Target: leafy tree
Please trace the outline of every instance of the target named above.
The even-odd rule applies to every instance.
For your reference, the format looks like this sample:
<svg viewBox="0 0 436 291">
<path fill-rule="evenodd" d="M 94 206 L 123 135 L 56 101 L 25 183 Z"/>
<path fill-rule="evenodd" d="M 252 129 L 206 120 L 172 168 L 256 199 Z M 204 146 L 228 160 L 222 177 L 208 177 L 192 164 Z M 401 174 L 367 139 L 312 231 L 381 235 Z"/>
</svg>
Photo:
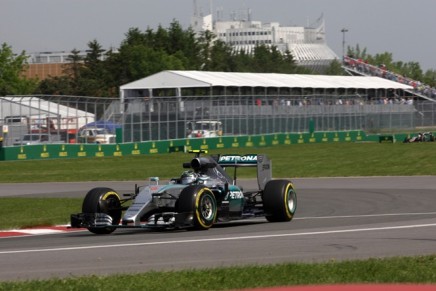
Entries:
<svg viewBox="0 0 436 291">
<path fill-rule="evenodd" d="M 69 78 L 70 95 L 84 95 L 81 91 L 81 83 L 83 67 L 84 65 L 82 56 L 80 56 L 80 51 L 76 49 L 74 49 L 69 56 L 70 61 L 71 62 L 64 65 L 64 72 Z"/>
<path fill-rule="evenodd" d="M 124 82 L 130 82 L 154 74 L 163 70 L 176 69 L 183 69 L 183 63 L 174 56 L 170 56 L 161 50 L 155 50 L 149 47 L 141 45 L 133 46 L 125 47 L 121 50 L 120 50 L 118 59 L 122 62 L 123 66 L 120 69 L 121 76 L 120 77 L 124 79 Z"/>
<path fill-rule="evenodd" d="M 423 81 L 424 83 L 429 85 L 433 87 L 436 87 L 436 70 L 431 70 L 431 69 L 426 71 L 423 77 Z"/>
<path fill-rule="evenodd" d="M 279 62 L 279 72 L 282 73 L 292 74 L 293 73 L 306 74 L 310 74 L 313 72 L 312 71 L 306 68 L 298 66 L 292 54 L 288 49 L 284 54 L 283 57 L 282 61 Z"/>
<path fill-rule="evenodd" d="M 366 48 L 362 49 L 360 47 L 358 43 L 355 48 L 348 46 L 347 51 L 347 56 L 357 59 L 367 59 L 368 55 L 367 56 Z"/>
<path fill-rule="evenodd" d="M 394 64 L 394 68 L 390 69 L 402 75 L 410 78 L 416 80 L 423 80 L 423 72 L 421 68 L 420 67 L 419 63 L 415 62 L 409 62 L 405 63 L 399 62 Z"/>
<path fill-rule="evenodd" d="M 154 35 L 152 46 L 155 50 L 163 50 L 167 52 L 169 51 L 169 38 L 168 31 L 161 26 L 159 25 L 157 30 Z"/>
<path fill-rule="evenodd" d="M 251 68 L 252 56 L 244 50 L 240 50 L 239 52 L 235 52 L 233 59 L 234 59 L 235 65 L 235 70 L 233 71 L 246 72 L 250 72 L 251 70 Z"/>
<path fill-rule="evenodd" d="M 344 70 L 340 61 L 336 59 L 332 61 L 324 73 L 327 75 L 344 75 Z"/>
<path fill-rule="evenodd" d="M 26 68 L 27 64 L 27 58 L 24 51 L 20 54 L 16 56 L 12 51 L 12 48 L 5 43 L 3 43 L 0 49 L 0 96 L 10 95 L 29 94 L 34 92 L 37 86 L 37 79 L 26 79 L 22 74 Z"/>
<path fill-rule="evenodd" d="M 264 45 L 260 45 L 255 47 L 253 53 L 252 68 L 252 72 L 262 72 L 267 73 L 276 72 L 278 61 L 282 54 L 278 53 L 276 47 L 268 47 Z"/>
<path fill-rule="evenodd" d="M 212 67 L 212 53 L 214 36 L 212 32 L 207 30 L 207 31 L 201 33 L 200 37 L 199 38 L 199 58 L 200 66 L 198 69 L 206 71 L 210 71 L 213 70 Z"/>
<path fill-rule="evenodd" d="M 81 69 L 81 75 L 79 80 L 82 88 L 82 92 L 89 96 L 107 96 L 107 81 L 106 83 L 107 76 L 103 61 L 102 60 L 103 54 L 105 51 L 99 43 L 95 39 L 87 44 L 89 49 L 85 58 L 84 59 L 84 65 Z"/>
<path fill-rule="evenodd" d="M 243 60 L 241 69 L 245 71 L 253 72 L 266 73 L 291 73 L 302 72 L 306 70 L 303 68 L 298 68 L 294 59 L 290 51 L 286 51 L 284 54 L 279 51 L 278 48 L 274 46 L 270 47 L 265 45 L 257 45 L 254 49 L 252 54 L 246 56 L 243 52 L 240 56 L 236 56 L 239 61 Z M 239 70 L 238 66 L 236 69 Z"/>
<path fill-rule="evenodd" d="M 153 38 L 147 37 L 150 35 L 148 34 L 146 35 L 139 30 L 139 28 L 130 28 L 126 34 L 125 35 L 125 39 L 122 41 L 121 46 L 122 47 L 128 46 L 143 45 L 147 44 L 147 42 L 151 43 L 152 39 Z M 149 33 L 152 33 L 152 30 L 148 30 Z"/>
<path fill-rule="evenodd" d="M 113 50 L 108 50 L 105 54 L 105 59 L 103 63 L 105 70 L 105 87 L 107 88 L 107 92 L 106 96 L 111 96 L 116 97 L 119 93 L 118 87 L 123 84 L 128 82 L 122 82 L 121 83 L 122 79 L 118 79 L 120 68 L 120 62 L 118 52 L 114 52 Z"/>
<path fill-rule="evenodd" d="M 42 94 L 53 95 L 81 95 L 81 83 L 82 69 L 84 65 L 82 57 L 80 55 L 80 51 L 73 49 L 68 57 L 70 61 L 63 65 L 63 76 L 50 77 L 45 79 L 40 82 L 36 93 Z"/>
<path fill-rule="evenodd" d="M 83 67 L 83 59 L 80 55 L 80 51 L 74 48 L 69 56 L 69 63 L 65 64 L 64 67 L 63 73 L 68 76 L 74 80 L 79 80 L 81 76 L 81 71 Z"/>
<path fill-rule="evenodd" d="M 409 62 L 405 63 L 401 61 L 395 62 L 393 58 L 393 54 L 389 52 L 380 53 L 373 56 L 369 54 L 366 54 L 366 48 L 361 50 L 358 44 L 355 48 L 348 47 L 348 55 L 357 58 L 363 59 L 372 65 L 377 66 L 385 66 L 388 70 L 406 77 L 423 82 L 427 84 L 434 84 L 435 82 L 433 77 L 434 75 L 434 71 L 430 70 L 424 74 L 421 68 L 419 63 L 415 62 Z"/>
<path fill-rule="evenodd" d="M 236 67 L 236 63 L 234 55 L 231 48 L 225 43 L 219 40 L 216 40 L 213 46 L 210 51 L 210 60 L 207 61 L 208 67 L 211 71 L 219 71 L 228 72 L 235 71 Z M 206 70 L 205 68 L 202 69 Z"/>
<path fill-rule="evenodd" d="M 395 69 L 394 60 L 393 62 L 393 57 L 392 53 L 387 52 L 383 52 L 385 53 L 377 54 L 372 57 L 373 56 L 368 56 L 367 59 L 367 61 L 375 65 L 380 66 L 384 66 L 389 70 L 390 70 L 394 71 Z"/>
<path fill-rule="evenodd" d="M 74 95 L 75 91 L 73 89 L 71 85 L 72 85 L 71 78 L 65 75 L 61 76 L 58 76 L 47 78 L 43 80 L 40 82 L 38 87 L 35 92 L 35 93 L 39 94 L 56 95 Z"/>
</svg>

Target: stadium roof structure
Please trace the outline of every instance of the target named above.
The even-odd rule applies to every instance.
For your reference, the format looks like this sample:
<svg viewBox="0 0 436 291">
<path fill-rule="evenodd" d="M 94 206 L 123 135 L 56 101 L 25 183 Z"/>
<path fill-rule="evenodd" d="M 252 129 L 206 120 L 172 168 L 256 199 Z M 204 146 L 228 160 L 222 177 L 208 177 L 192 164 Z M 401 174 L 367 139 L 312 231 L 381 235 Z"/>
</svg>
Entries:
<svg viewBox="0 0 436 291">
<path fill-rule="evenodd" d="M 254 87 L 277 88 L 292 88 L 337 89 L 341 88 L 346 89 L 389 89 L 412 90 L 412 86 L 407 85 L 377 77 L 347 76 L 313 75 L 291 74 L 263 73 L 244 73 L 222 72 L 196 71 L 163 71 L 150 76 L 124 85 L 120 87 L 121 98 L 134 97 L 130 94 L 134 90 L 151 90 L 155 89 L 188 88 L 227 87 Z"/>
</svg>

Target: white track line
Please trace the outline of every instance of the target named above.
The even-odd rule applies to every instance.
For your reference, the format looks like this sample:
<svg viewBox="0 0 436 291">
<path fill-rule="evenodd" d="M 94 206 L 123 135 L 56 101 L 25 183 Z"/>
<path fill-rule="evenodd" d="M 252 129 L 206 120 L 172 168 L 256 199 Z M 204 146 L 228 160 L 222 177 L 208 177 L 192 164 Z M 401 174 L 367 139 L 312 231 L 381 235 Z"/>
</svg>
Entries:
<svg viewBox="0 0 436 291">
<path fill-rule="evenodd" d="M 62 227 L 69 227 L 69 225 L 60 225 L 58 226 L 45 228 L 23 229 L 1 230 L 0 229 L 0 233 L 9 233 L 7 232 L 16 233 L 21 233 L 21 237 L 27 236 L 53 234 L 71 232 L 84 231 L 87 229 L 62 229 Z M 329 219 L 356 218 L 380 217 L 399 216 L 413 216 L 436 215 L 436 212 L 425 212 L 421 213 L 402 213 L 380 214 L 358 215 L 327 216 L 301 217 L 296 217 L 292 220 L 306 220 Z M 250 221 L 265 221 L 265 218 L 253 218 L 255 219 L 250 219 Z M 242 220 L 234 220 L 236 221 L 231 221 L 231 223 L 237 223 Z M 3 239 L 10 237 L 4 235 Z M 55 228 L 59 226 L 61 228 Z M 16 236 L 11 236 L 12 237 Z"/>
<path fill-rule="evenodd" d="M 436 212 L 424 212 L 422 213 L 399 213 L 383 214 L 379 214 L 359 215 L 350 215 L 336 216 L 308 217 L 297 217 L 293 219 L 297 220 L 301 220 L 320 219 L 326 219 L 347 218 L 356 218 L 375 217 L 379 217 L 400 216 L 409 216 L 430 215 L 436 215 Z"/>
<path fill-rule="evenodd" d="M 71 251 L 110 248 L 117 248 L 159 245 L 177 244 L 188 243 L 202 243 L 222 241 L 247 240 L 286 237 L 308 236 L 317 235 L 323 235 L 343 233 L 350 233 L 363 232 L 408 229 L 419 228 L 436 227 L 436 223 L 432 224 L 428 224 L 408 225 L 385 227 L 371 228 L 349 229 L 310 232 L 264 235 L 244 236 L 234 237 L 216 238 L 202 239 L 184 240 L 162 241 L 152 242 L 136 243 L 122 244 L 100 245 L 91 246 L 73 247 L 42 249 L 33 249 L 10 251 L 0 251 L 0 255 L 14 254 L 29 253 L 50 252 Z"/>
</svg>

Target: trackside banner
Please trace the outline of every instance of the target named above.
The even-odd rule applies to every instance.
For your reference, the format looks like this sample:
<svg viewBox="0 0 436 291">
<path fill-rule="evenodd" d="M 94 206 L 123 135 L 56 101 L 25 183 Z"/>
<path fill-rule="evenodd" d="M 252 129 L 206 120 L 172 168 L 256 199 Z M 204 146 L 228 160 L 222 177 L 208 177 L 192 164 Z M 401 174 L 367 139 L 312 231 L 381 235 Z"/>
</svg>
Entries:
<svg viewBox="0 0 436 291">
<path fill-rule="evenodd" d="M 223 165 L 228 165 L 228 166 L 232 165 L 236 165 L 243 166 L 243 165 L 248 166 L 253 165 L 251 166 L 257 165 L 258 160 L 256 159 L 258 158 L 257 154 L 248 154 L 246 155 L 223 155 L 219 157 L 218 164 Z"/>
</svg>

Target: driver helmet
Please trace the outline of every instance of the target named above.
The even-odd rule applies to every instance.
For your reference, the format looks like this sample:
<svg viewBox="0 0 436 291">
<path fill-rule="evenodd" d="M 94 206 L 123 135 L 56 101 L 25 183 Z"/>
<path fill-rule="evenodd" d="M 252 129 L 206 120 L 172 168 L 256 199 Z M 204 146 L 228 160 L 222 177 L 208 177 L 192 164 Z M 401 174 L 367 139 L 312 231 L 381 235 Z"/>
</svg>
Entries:
<svg viewBox="0 0 436 291">
<path fill-rule="evenodd" d="M 194 183 L 197 179 L 197 174 L 192 171 L 186 171 L 182 173 L 180 181 L 181 181 L 181 185 L 182 184 L 188 185 Z"/>
</svg>

